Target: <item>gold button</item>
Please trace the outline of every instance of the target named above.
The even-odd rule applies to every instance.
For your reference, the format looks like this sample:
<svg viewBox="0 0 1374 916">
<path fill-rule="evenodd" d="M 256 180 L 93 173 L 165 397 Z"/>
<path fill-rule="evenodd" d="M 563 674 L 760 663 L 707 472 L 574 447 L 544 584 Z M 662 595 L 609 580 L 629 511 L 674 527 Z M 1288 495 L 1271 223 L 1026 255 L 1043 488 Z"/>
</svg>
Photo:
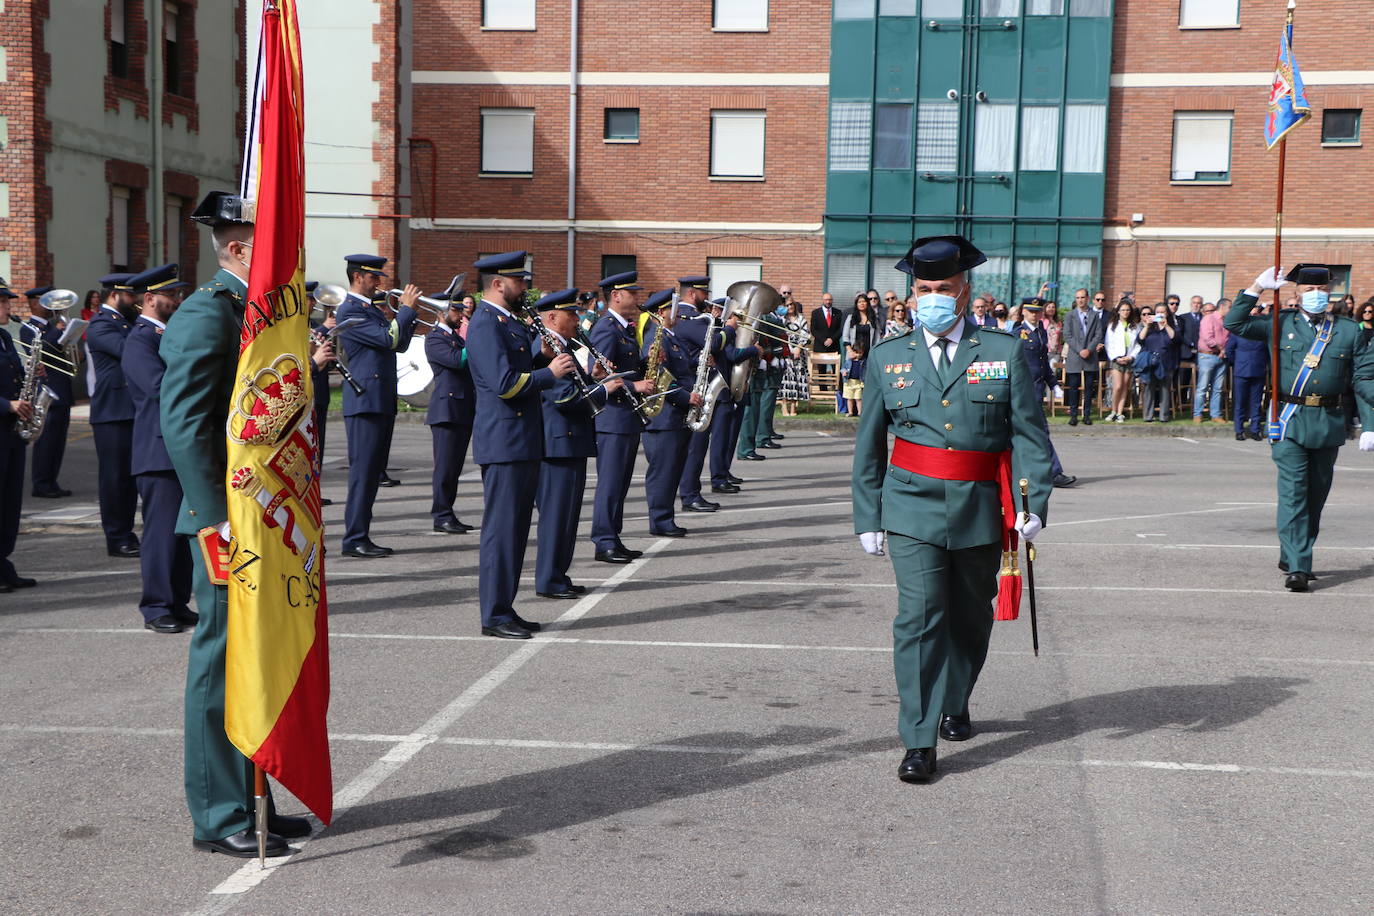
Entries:
<svg viewBox="0 0 1374 916">
<path fill-rule="evenodd" d="M 188 514 L 193 517 L 197 514 L 195 510 L 188 510 Z"/>
<path fill-rule="evenodd" d="M 944 427 L 947 431 L 949 431 L 953 429 L 953 425 L 949 423 L 946 423 Z"/>
<path fill-rule="evenodd" d="M 949 400 L 945 399 L 946 400 L 942 400 L 942 406 L 947 407 L 951 406 L 951 402 Z"/>
<path fill-rule="evenodd" d="M 987 395 L 987 400 L 991 400 L 990 401 L 994 399 L 994 395 L 990 394 Z"/>
<path fill-rule="evenodd" d="M 521 411 L 517 411 L 516 414 L 517 417 L 519 417 L 523 416 L 523 413 Z"/>
</svg>

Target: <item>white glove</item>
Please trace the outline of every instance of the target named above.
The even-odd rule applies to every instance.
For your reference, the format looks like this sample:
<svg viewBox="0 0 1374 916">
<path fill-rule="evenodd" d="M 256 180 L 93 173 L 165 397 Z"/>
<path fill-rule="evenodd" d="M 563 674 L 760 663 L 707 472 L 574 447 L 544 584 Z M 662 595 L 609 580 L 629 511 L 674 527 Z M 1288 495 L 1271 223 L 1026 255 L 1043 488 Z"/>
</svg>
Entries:
<svg viewBox="0 0 1374 916">
<path fill-rule="evenodd" d="M 877 532 L 866 532 L 859 535 L 861 545 L 866 553 L 875 556 L 881 556 L 885 555 L 884 547 L 885 543 L 885 532 L 879 531 Z"/>
<path fill-rule="evenodd" d="M 1035 513 L 1018 513 L 1015 528 L 1025 541 L 1032 541 L 1044 527 L 1041 519 Z"/>
<path fill-rule="evenodd" d="M 1058 385 L 1056 385 L 1053 390 L 1054 397 L 1062 399 L 1064 395 L 1064 391 L 1062 387 Z"/>
<path fill-rule="evenodd" d="M 231 539 L 231 531 L 229 521 L 225 519 L 225 521 L 216 526 L 215 526 L 220 536 L 227 544 Z"/>
<path fill-rule="evenodd" d="M 1257 277 L 1251 287 L 1252 290 L 1277 290 L 1288 282 L 1283 276 L 1282 267 L 1271 267 Z"/>
<path fill-rule="evenodd" d="M 1361 433 L 1359 444 L 1359 450 L 1363 452 L 1369 452 L 1374 451 L 1374 431 L 1366 431 Z"/>
</svg>

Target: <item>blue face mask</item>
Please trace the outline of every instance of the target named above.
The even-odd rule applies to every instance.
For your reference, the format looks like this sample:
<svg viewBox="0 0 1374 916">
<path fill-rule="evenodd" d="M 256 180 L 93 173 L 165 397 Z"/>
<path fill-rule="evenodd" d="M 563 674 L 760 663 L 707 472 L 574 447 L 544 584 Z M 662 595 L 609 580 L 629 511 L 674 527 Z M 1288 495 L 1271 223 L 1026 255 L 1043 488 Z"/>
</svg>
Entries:
<svg viewBox="0 0 1374 916">
<path fill-rule="evenodd" d="M 775 308 L 775 314 L 780 317 L 784 317 L 787 313 L 787 308 L 785 305 L 781 305 Z"/>
<path fill-rule="evenodd" d="M 939 334 L 950 328 L 955 323 L 958 301 L 956 297 L 933 293 L 918 297 L 916 304 L 916 315 L 922 326 L 935 334 Z"/>
<path fill-rule="evenodd" d="M 1313 315 L 1324 313 L 1329 305 L 1329 293 L 1324 290 L 1310 290 L 1302 294 L 1301 301 L 1301 308 L 1307 313 Z"/>
</svg>

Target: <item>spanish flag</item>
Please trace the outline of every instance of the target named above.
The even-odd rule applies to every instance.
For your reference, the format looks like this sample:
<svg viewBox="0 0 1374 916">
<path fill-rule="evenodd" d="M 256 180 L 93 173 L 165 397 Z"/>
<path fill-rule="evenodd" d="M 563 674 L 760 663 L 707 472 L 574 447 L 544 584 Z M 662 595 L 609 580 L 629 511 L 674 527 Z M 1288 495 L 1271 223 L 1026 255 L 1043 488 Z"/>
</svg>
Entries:
<svg viewBox="0 0 1374 916">
<path fill-rule="evenodd" d="M 318 449 L 308 355 L 309 311 L 303 285 L 304 187 L 302 66 L 295 0 L 265 0 L 254 99 L 250 113 L 242 192 L 255 207 L 255 235 L 237 376 L 228 425 L 228 508 L 235 566 L 229 578 L 225 727 L 231 742 L 327 823 L 331 820 L 333 791 L 326 723 L 329 689 L 328 647 Z"/>
</svg>

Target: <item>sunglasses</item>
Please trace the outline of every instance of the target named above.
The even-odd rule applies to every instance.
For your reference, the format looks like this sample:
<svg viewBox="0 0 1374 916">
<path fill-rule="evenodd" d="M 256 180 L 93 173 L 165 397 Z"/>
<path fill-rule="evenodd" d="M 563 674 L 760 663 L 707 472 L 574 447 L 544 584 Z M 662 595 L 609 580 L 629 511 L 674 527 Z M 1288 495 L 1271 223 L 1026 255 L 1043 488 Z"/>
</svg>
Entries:
<svg viewBox="0 0 1374 916">
<path fill-rule="evenodd" d="M 877 297 L 866 297 L 867 301 L 874 302 L 875 302 L 879 301 Z"/>
<path fill-rule="evenodd" d="M 1106 301 L 1104 297 L 1097 297 L 1093 299 L 1096 302 L 1104 302 Z"/>
</svg>

